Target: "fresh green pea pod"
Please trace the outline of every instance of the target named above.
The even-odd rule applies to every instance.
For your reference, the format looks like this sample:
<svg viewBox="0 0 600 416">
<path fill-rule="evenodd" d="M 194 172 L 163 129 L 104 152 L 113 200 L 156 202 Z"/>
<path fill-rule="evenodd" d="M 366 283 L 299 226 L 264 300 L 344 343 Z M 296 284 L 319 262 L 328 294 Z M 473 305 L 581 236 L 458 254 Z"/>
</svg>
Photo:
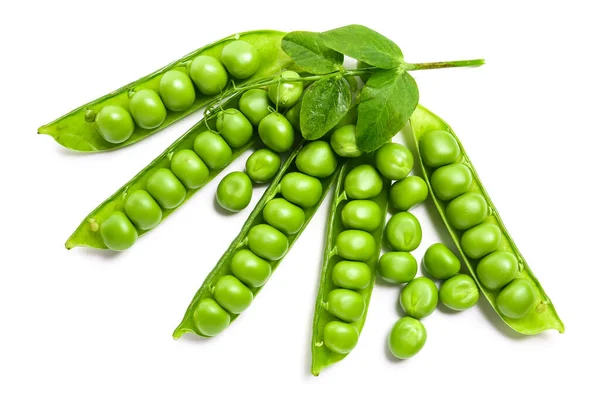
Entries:
<svg viewBox="0 0 600 416">
<path fill-rule="evenodd" d="M 366 154 L 356 158 L 346 159 L 338 178 L 329 216 L 320 283 L 315 309 L 313 324 L 312 349 L 312 364 L 311 371 L 313 375 L 318 376 L 322 370 L 344 359 L 349 354 L 338 351 L 333 351 L 327 344 L 327 325 L 332 323 L 338 327 L 330 328 L 339 331 L 341 336 L 347 336 L 351 329 L 348 325 L 354 327 L 355 336 L 359 335 L 364 325 L 368 306 L 375 280 L 379 254 L 381 246 L 386 214 L 390 183 L 388 179 L 383 178 L 383 188 L 381 192 L 368 200 L 375 202 L 380 208 L 378 213 L 381 217 L 377 228 L 370 232 L 375 242 L 374 254 L 368 259 L 361 263 L 366 264 L 370 270 L 370 282 L 365 288 L 352 288 L 361 295 L 365 303 L 365 311 L 360 318 L 352 322 L 342 323 L 340 317 L 334 315 L 332 309 L 327 304 L 330 293 L 338 287 L 334 282 L 334 267 L 343 260 L 344 266 L 358 263 L 341 257 L 336 244 L 339 235 L 343 232 L 348 232 L 342 220 L 342 210 L 348 203 L 349 198 L 344 189 L 346 176 L 354 167 L 367 164 L 374 165 L 373 154 Z M 364 234 L 366 231 L 357 231 Z"/>
<path fill-rule="evenodd" d="M 475 279 L 483 294 L 504 322 L 516 331 L 528 335 L 534 335 L 549 329 L 557 329 L 560 333 L 564 332 L 564 324 L 560 319 L 550 299 L 533 273 L 510 236 L 490 198 L 483 186 L 472 164 L 454 131 L 440 118 L 422 106 L 418 106 L 410 119 L 413 133 L 417 146 L 421 166 L 433 200 L 470 273 Z M 486 201 L 488 208 L 488 214 L 481 224 L 488 224 L 493 229 L 500 230 L 500 241 L 487 251 L 495 251 L 517 259 L 517 267 L 516 278 L 526 279 L 533 287 L 535 294 L 535 300 L 531 309 L 523 316 L 517 319 L 507 317 L 501 313 L 497 301 L 501 288 L 493 290 L 484 286 L 481 279 L 476 273 L 478 260 L 469 257 L 461 239 L 468 230 L 461 230 L 454 228 L 448 218 L 447 207 L 451 201 L 444 201 L 437 197 L 431 186 L 431 175 L 435 169 L 428 166 L 424 161 L 423 152 L 421 148 L 421 140 L 425 134 L 434 131 L 443 131 L 446 136 L 444 140 L 448 138 L 447 132 L 454 137 L 460 151 L 457 164 L 461 164 L 469 169 L 472 174 L 472 181 L 467 192 L 481 195 Z M 446 164 L 456 160 L 453 156 Z"/>
<path fill-rule="evenodd" d="M 207 105 L 217 97 L 196 93 L 194 102 L 186 109 L 182 111 L 175 111 L 167 110 L 166 117 L 159 126 L 151 129 L 145 129 L 135 125 L 133 132 L 124 133 L 129 137 L 120 143 L 112 143 L 104 139 L 99 132 L 95 124 L 96 117 L 102 108 L 109 105 L 128 110 L 131 96 L 137 91 L 146 90 L 159 91 L 159 84 L 162 77 L 166 72 L 174 69 L 187 73 L 192 61 L 199 56 L 207 56 L 219 59 L 223 48 L 233 40 L 242 40 L 252 45 L 258 50 L 260 58 L 260 65 L 257 71 L 251 76 L 235 83 L 238 87 L 250 84 L 262 79 L 274 76 L 291 63 L 290 59 L 280 48 L 281 40 L 286 33 L 277 31 L 263 30 L 242 33 L 230 36 L 199 49 L 170 64 L 111 93 L 85 104 L 50 123 L 39 128 L 38 133 L 51 135 L 58 143 L 67 148 L 83 152 L 96 152 L 117 149 L 137 142 L 166 127 L 174 122 Z"/>
<path fill-rule="evenodd" d="M 199 336 L 204 337 L 216 335 L 217 331 L 211 334 L 204 334 L 200 328 L 201 324 L 194 318 L 202 304 L 213 298 L 213 288 L 220 277 L 235 274 L 231 267 L 232 259 L 238 251 L 253 251 L 268 262 L 272 273 L 282 260 L 283 256 L 270 260 L 262 253 L 256 252 L 253 248 L 249 236 L 255 227 L 271 227 L 266 222 L 263 216 L 263 211 L 266 205 L 275 198 L 281 198 L 281 181 L 286 174 L 297 171 L 294 162 L 297 155 L 303 146 L 303 142 L 291 153 L 261 198 L 243 226 L 240 232 L 209 274 L 192 300 L 181 322 L 172 335 L 176 340 L 186 333 L 192 332 Z M 335 172 L 328 177 L 318 179 L 321 184 L 321 195 L 317 203 L 309 207 L 301 208 L 305 215 L 305 220 L 302 226 L 296 233 L 286 235 L 287 249 L 283 255 L 285 255 L 298 238 L 317 210 L 327 194 L 330 187 L 336 180 L 340 171 L 339 167 Z M 255 297 L 260 291 L 264 282 L 259 287 L 249 287 Z M 230 322 L 236 319 L 238 315 L 230 314 Z M 228 325 L 224 325 L 218 329 L 223 330 Z"/>
</svg>

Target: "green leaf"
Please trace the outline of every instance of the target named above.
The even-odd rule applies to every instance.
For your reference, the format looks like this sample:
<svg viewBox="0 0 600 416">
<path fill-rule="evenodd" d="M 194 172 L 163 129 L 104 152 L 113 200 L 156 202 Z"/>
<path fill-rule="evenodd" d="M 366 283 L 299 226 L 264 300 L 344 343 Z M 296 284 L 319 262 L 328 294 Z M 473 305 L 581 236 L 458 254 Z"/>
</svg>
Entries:
<svg viewBox="0 0 600 416">
<path fill-rule="evenodd" d="M 389 39 L 382 35 L 362 25 L 350 25 L 325 32 L 321 34 L 325 45 L 330 48 L 343 54 L 378 68 L 389 69 L 398 67 L 403 61 L 403 54 L 399 47 Z"/>
<path fill-rule="evenodd" d="M 340 70 L 344 58 L 342 54 L 326 47 L 319 33 L 304 31 L 297 31 L 291 32 L 284 36 L 281 45 L 283 51 L 293 59 L 296 65 L 305 71 L 314 74 L 326 74 Z"/>
<path fill-rule="evenodd" d="M 300 117 L 300 126 L 303 137 L 308 140 L 315 140 L 323 136 L 343 118 L 351 106 L 352 96 L 348 83 L 342 76 L 325 78 L 318 81 L 313 84 L 306 90 L 302 103 Z"/>
<path fill-rule="evenodd" d="M 387 142 L 397 133 L 401 130 L 411 116 L 419 101 L 419 94 L 417 84 L 411 75 L 405 71 L 385 70 L 374 74 L 368 81 L 361 94 L 361 100 L 358 107 L 357 134 L 357 145 L 360 150 L 367 152 L 372 152 Z"/>
</svg>

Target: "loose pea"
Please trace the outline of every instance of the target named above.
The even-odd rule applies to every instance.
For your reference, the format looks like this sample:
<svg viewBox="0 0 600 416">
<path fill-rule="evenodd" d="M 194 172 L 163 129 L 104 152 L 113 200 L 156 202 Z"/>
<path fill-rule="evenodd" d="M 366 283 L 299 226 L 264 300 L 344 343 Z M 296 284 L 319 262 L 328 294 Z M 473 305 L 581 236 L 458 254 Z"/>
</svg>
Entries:
<svg viewBox="0 0 600 416">
<path fill-rule="evenodd" d="M 253 181 L 257 183 L 262 183 L 270 181 L 277 173 L 281 164 L 281 159 L 279 155 L 268 149 L 259 149 L 250 155 L 246 162 L 246 172 Z"/>
<path fill-rule="evenodd" d="M 324 328 L 323 339 L 325 346 L 332 351 L 339 354 L 347 354 L 353 350 L 358 343 L 359 333 L 355 327 L 349 324 L 337 321 L 331 321 L 326 324 Z"/>
<path fill-rule="evenodd" d="M 346 260 L 336 263 L 332 270 L 332 280 L 335 285 L 343 288 L 356 290 L 365 288 L 369 286 L 372 276 L 372 272 L 368 265 L 362 262 L 350 261 L 344 261 Z"/>
<path fill-rule="evenodd" d="M 516 277 L 518 270 L 518 261 L 514 254 L 507 252 L 498 252 L 498 251 L 488 255 L 479 261 L 476 271 L 482 285 L 489 289 L 494 290 L 499 289 L 507 284 Z"/>
<path fill-rule="evenodd" d="M 242 249 L 235 252 L 231 260 L 230 268 L 232 273 L 242 282 L 252 287 L 259 287 L 263 286 L 271 275 L 271 265 L 265 260 L 259 257 L 248 249 Z"/>
<path fill-rule="evenodd" d="M 107 105 L 100 110 L 95 120 L 97 129 L 102 137 L 107 141 L 111 143 L 122 143 L 131 137 L 135 127 L 133 120 L 129 112 L 120 106 L 112 105 Z"/>
<path fill-rule="evenodd" d="M 209 56 L 197 56 L 192 62 L 190 66 L 190 76 L 202 94 L 207 95 L 215 95 L 221 92 L 227 84 L 228 80 L 228 75 L 224 67 L 216 58 Z"/>
<path fill-rule="evenodd" d="M 220 169 L 227 165 L 231 161 L 232 155 L 232 150 L 221 136 L 211 131 L 204 131 L 195 138 L 194 145 L 194 150 L 210 169 Z"/>
<path fill-rule="evenodd" d="M 412 279 L 402 290 L 400 300 L 401 305 L 406 314 L 414 318 L 421 319 L 432 314 L 438 304 L 438 290 L 435 284 L 430 279 L 423 277 Z"/>
<path fill-rule="evenodd" d="M 192 189 L 198 188 L 207 182 L 209 171 L 205 164 L 194 151 L 187 149 L 182 149 L 173 155 L 171 162 L 171 169 L 173 172 L 187 188 Z"/>
<path fill-rule="evenodd" d="M 219 205 L 225 209 L 233 212 L 237 212 L 242 210 L 248 206 L 251 200 L 252 194 L 252 184 L 248 175 L 243 172 L 231 172 L 222 179 L 217 188 L 216 198 Z"/>
<path fill-rule="evenodd" d="M 264 224 L 260 224 L 252 227 L 248 234 L 248 245 L 251 251 L 264 259 L 273 261 L 278 260 L 284 256 L 287 251 L 289 242 L 285 235 L 270 225 Z"/>
<path fill-rule="evenodd" d="M 288 120 L 281 113 L 271 113 L 262 119 L 258 127 L 259 136 L 265 145 L 276 152 L 284 152 L 290 149 L 294 142 L 294 131 L 292 126 Z"/>
<path fill-rule="evenodd" d="M 253 134 L 253 127 L 249 120 L 237 109 L 227 109 L 220 112 L 217 116 L 216 126 L 219 133 L 231 147 L 238 148 L 243 146 L 249 142 Z"/>
<path fill-rule="evenodd" d="M 300 131 L 300 117 L 301 107 L 302 101 L 298 101 L 295 105 L 288 109 L 287 110 L 284 115 L 296 131 Z"/>
<path fill-rule="evenodd" d="M 162 218 L 162 210 L 158 204 L 146 190 L 136 190 L 128 195 L 124 205 L 124 209 L 130 220 L 134 223 L 136 227 L 142 230 L 148 230 L 153 228 L 161 222 Z"/>
<path fill-rule="evenodd" d="M 263 210 L 263 216 L 266 222 L 277 229 L 289 235 L 296 234 L 301 229 L 305 222 L 305 212 L 299 207 L 282 198 L 274 198 L 266 204 Z"/>
<path fill-rule="evenodd" d="M 327 303 L 327 310 L 335 316 L 340 319 L 347 322 L 354 322 L 361 318 L 366 308 L 366 303 L 361 295 L 354 291 L 346 289 L 334 289 L 328 294 Z"/>
<path fill-rule="evenodd" d="M 124 213 L 117 211 L 111 214 L 100 224 L 100 233 L 104 243 L 110 250 L 119 251 L 125 250 L 131 247 L 137 240 L 138 234 L 134 226 Z"/>
<path fill-rule="evenodd" d="M 385 232 L 386 239 L 391 248 L 396 251 L 413 251 L 419 246 L 422 238 L 422 230 L 418 219 L 412 214 L 408 212 L 401 212 L 393 215 L 388 222 L 385 228 Z"/>
<path fill-rule="evenodd" d="M 460 148 L 454 136 L 448 132 L 443 130 L 436 130 L 425 133 L 420 140 L 420 149 L 424 164 L 429 167 L 435 168 L 453 163 L 457 161 L 460 155 Z"/>
<path fill-rule="evenodd" d="M 217 335 L 230 325 L 230 316 L 214 299 L 206 298 L 200 301 L 196 307 L 193 314 L 193 320 L 197 330 L 201 334 L 209 337 Z"/>
<path fill-rule="evenodd" d="M 445 201 L 450 200 L 468 191 L 472 182 L 472 173 L 468 167 L 459 163 L 454 163 L 439 168 L 434 171 L 431 177 L 431 185 L 434 193 L 439 199 Z"/>
<path fill-rule="evenodd" d="M 496 224 L 489 223 L 485 223 L 476 226 L 466 231 L 461 238 L 461 247 L 466 255 L 473 259 L 478 259 L 497 250 L 500 245 L 502 238 L 502 233 L 500 229 Z"/>
<path fill-rule="evenodd" d="M 533 286 L 528 280 L 522 279 L 515 279 L 501 290 L 497 297 L 496 301 L 498 308 L 503 315 L 509 318 L 516 319 L 520 319 L 529 313 L 535 304 L 535 294 Z"/>
<path fill-rule="evenodd" d="M 258 50 L 252 45 L 247 42 L 240 40 L 236 40 L 227 44 L 223 49 L 221 55 L 221 60 L 231 75 L 237 78 L 242 79 L 247 78 L 254 74 L 258 69 L 260 65 L 260 58 Z"/>
<path fill-rule="evenodd" d="M 186 194 L 186 190 L 182 183 L 176 177 L 171 170 L 165 168 L 161 168 L 157 170 L 148 178 L 146 186 L 148 191 L 159 204 L 163 208 L 168 209 L 172 209 L 180 205 L 184 201 Z"/>
<path fill-rule="evenodd" d="M 442 283 L 439 292 L 440 301 L 446 306 L 451 309 L 459 311 L 465 310 L 470 308 L 476 304 L 479 298 L 479 290 L 473 278 L 464 274 L 460 274 L 450 278 Z"/>
<path fill-rule="evenodd" d="M 168 70 L 162 77 L 159 84 L 159 93 L 166 107 L 173 111 L 183 111 L 188 109 L 193 103 L 195 99 L 195 90 L 192 82 L 188 75 L 183 72 L 176 70 Z"/>
<path fill-rule="evenodd" d="M 303 85 L 301 81 L 297 82 L 282 81 L 277 84 L 270 85 L 267 92 L 272 102 L 276 104 L 281 108 L 289 108 L 296 104 L 301 96 L 303 91 Z M 286 79 L 294 79 L 301 78 L 299 74 L 293 71 L 283 71 L 281 74 L 281 78 Z M 275 78 L 279 80 L 279 77 Z"/>
<path fill-rule="evenodd" d="M 281 185 L 281 193 L 285 199 L 304 208 L 310 208 L 318 203 L 322 194 L 322 184 L 318 179 L 298 172 L 292 172 L 287 174 L 282 178 Z"/>
<path fill-rule="evenodd" d="M 486 200 L 480 193 L 468 192 L 457 197 L 449 202 L 446 208 L 446 216 L 451 225 L 458 230 L 465 230 L 475 226 L 483 222 L 488 215 L 488 208 Z"/>
<path fill-rule="evenodd" d="M 417 354 L 423 347 L 427 339 L 427 333 L 425 328 L 420 321 L 411 317 L 405 316 L 398 320 L 394 325 L 388 337 L 388 345 L 391 352 L 394 356 L 400 359 L 407 359 Z"/>
<path fill-rule="evenodd" d="M 145 129 L 152 129 L 160 126 L 166 118 L 166 109 L 158 94 L 154 91 L 149 89 L 143 89 L 136 92 L 130 99 L 129 108 L 134 119 L 137 125 Z"/>
<path fill-rule="evenodd" d="M 419 204 L 425 201 L 428 195 L 428 187 L 425 181 L 421 177 L 415 176 L 408 176 L 406 178 L 396 182 L 390 187 L 389 200 L 391 205 L 395 208 L 401 211 L 406 211 Z"/>
<path fill-rule="evenodd" d="M 341 216 L 342 222 L 346 228 L 353 229 L 357 229 L 367 231 L 373 231 L 381 225 L 382 219 L 382 211 L 378 204 L 369 200 L 354 200 L 347 203 L 343 208 L 341 212 Z"/>
<path fill-rule="evenodd" d="M 240 314 L 249 307 L 253 299 L 252 291 L 245 286 L 242 282 L 235 277 L 230 275 L 226 275 L 219 278 L 214 288 L 214 296 L 216 301 L 224 308 L 231 313 L 236 314 Z"/>
<path fill-rule="evenodd" d="M 387 178 L 393 180 L 397 180 L 405 178 L 410 172 L 412 170 L 414 163 L 414 158 L 411 151 L 403 145 L 396 143 L 386 143 L 377 150 L 375 154 L 375 160 L 377 168 L 382 175 Z"/>
<path fill-rule="evenodd" d="M 243 113 L 254 126 L 258 126 L 261 120 L 270 114 L 269 107 L 270 104 L 267 91 L 262 89 L 252 89 L 243 93 L 240 99 L 239 104 L 240 111 Z"/>
<path fill-rule="evenodd" d="M 417 273 L 418 265 L 416 260 L 412 254 L 407 252 L 387 252 L 380 257 L 378 269 L 380 276 L 386 281 L 390 283 L 407 283 L 414 279 Z"/>
<path fill-rule="evenodd" d="M 336 241 L 337 252 L 343 259 L 358 261 L 367 261 L 375 254 L 376 248 L 376 244 L 372 235 L 364 231 L 358 230 L 345 230 L 338 234 Z"/>
<path fill-rule="evenodd" d="M 383 182 L 380 175 L 374 167 L 367 164 L 363 164 L 352 169 L 347 175 L 345 179 L 344 186 L 345 191 L 348 196 L 353 199 L 368 199 L 377 196 L 381 191 L 383 187 Z"/>
<path fill-rule="evenodd" d="M 308 175 L 320 178 L 325 178 L 331 175 L 336 169 L 338 164 L 336 155 L 333 151 L 329 143 L 319 140 L 307 144 L 301 149 L 296 158 L 295 162 L 298 170 Z"/>
<path fill-rule="evenodd" d="M 423 265 L 426 271 L 433 277 L 440 279 L 446 279 L 459 273 L 461 265 L 457 256 L 445 245 L 441 243 L 435 243 L 426 250 L 423 260 Z"/>
<path fill-rule="evenodd" d="M 333 130 L 340 128 L 347 125 L 356 125 L 357 120 L 358 116 L 358 106 L 354 104 L 347 112 L 334 127 Z"/>
<path fill-rule="evenodd" d="M 356 137 L 355 133 L 356 127 L 354 124 L 349 124 L 335 129 L 332 134 L 330 139 L 330 143 L 335 153 L 342 157 L 352 157 L 352 158 L 361 156 L 364 153 L 358 149 L 356 142 Z"/>
</svg>

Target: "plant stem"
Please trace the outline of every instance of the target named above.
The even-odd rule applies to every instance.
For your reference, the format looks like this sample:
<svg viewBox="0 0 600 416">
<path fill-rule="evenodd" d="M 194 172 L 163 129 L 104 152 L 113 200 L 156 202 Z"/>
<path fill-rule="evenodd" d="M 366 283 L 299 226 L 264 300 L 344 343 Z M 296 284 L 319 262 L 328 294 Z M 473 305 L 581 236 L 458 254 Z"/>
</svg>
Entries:
<svg viewBox="0 0 600 416">
<path fill-rule="evenodd" d="M 410 64 L 406 63 L 406 70 L 424 70 L 445 68 L 462 67 L 477 67 L 485 64 L 485 59 L 475 59 L 473 60 L 461 60 L 457 61 L 437 62 Z"/>
</svg>

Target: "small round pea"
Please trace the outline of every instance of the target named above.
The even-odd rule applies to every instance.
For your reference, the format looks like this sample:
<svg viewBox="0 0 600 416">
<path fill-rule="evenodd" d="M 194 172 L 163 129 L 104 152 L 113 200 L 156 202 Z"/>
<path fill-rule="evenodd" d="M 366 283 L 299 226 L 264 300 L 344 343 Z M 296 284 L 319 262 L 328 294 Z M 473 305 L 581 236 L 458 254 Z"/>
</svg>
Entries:
<svg viewBox="0 0 600 416">
<path fill-rule="evenodd" d="M 226 275 L 219 278 L 214 288 L 214 296 L 216 301 L 224 308 L 231 313 L 236 314 L 240 314 L 249 307 L 253 299 L 253 292 L 245 286 L 242 282 L 235 277 L 230 275 Z"/>
<path fill-rule="evenodd" d="M 219 133 L 231 147 L 236 148 L 242 147 L 249 142 L 253 134 L 253 127 L 249 120 L 238 110 L 230 108 L 222 111 L 217 116 L 216 128 Z"/>
<path fill-rule="evenodd" d="M 337 321 L 331 321 L 326 324 L 324 328 L 323 339 L 325 346 L 333 352 L 341 354 L 347 354 L 353 350 L 358 343 L 359 333 L 355 327 L 349 324 Z"/>
<path fill-rule="evenodd" d="M 318 179 L 302 173 L 296 172 L 290 172 L 283 177 L 281 183 L 281 193 L 284 198 L 289 201 L 304 208 L 309 208 L 316 205 L 319 201 L 322 195 L 322 184 Z"/>
<path fill-rule="evenodd" d="M 263 217 L 267 223 L 288 235 L 296 234 L 301 229 L 305 222 L 305 212 L 299 207 L 282 198 L 274 198 L 266 204 L 263 210 Z"/>
<path fill-rule="evenodd" d="M 420 277 L 412 280 L 403 288 L 400 297 L 400 303 L 406 314 L 414 318 L 421 319 L 432 314 L 438 304 L 438 289 L 432 280 L 424 277 Z"/>
<path fill-rule="evenodd" d="M 106 105 L 98 113 L 95 120 L 96 126 L 101 136 L 107 141 L 111 143 L 121 143 L 130 138 L 133 133 L 135 126 L 132 118 L 129 112 L 120 106 L 114 105 Z"/>
<path fill-rule="evenodd" d="M 354 322 L 361 318 L 366 308 L 366 303 L 362 296 L 353 290 L 343 289 L 335 289 L 328 293 L 326 308 L 329 312 L 341 320 L 348 322 Z"/>
<path fill-rule="evenodd" d="M 435 131 L 430 131 L 421 136 L 419 146 L 423 161 L 426 166 L 433 168 L 435 168 L 456 162 L 460 156 L 460 149 L 456 140 L 452 134 L 447 131 L 441 130 L 433 130 Z"/>
<path fill-rule="evenodd" d="M 259 52 L 254 46 L 247 42 L 240 40 L 235 40 L 225 45 L 221 53 L 221 60 L 231 75 L 237 78 L 242 79 L 252 76 L 258 69 L 260 65 L 260 59 Z"/>
<path fill-rule="evenodd" d="M 494 290 L 499 289 L 507 284 L 515 278 L 518 272 L 518 261 L 515 255 L 509 252 L 500 252 L 496 251 L 488 255 L 480 260 L 476 269 L 477 275 L 482 285 L 489 289 Z"/>
<path fill-rule="evenodd" d="M 421 177 L 415 176 L 408 176 L 406 178 L 396 182 L 391 186 L 389 194 L 389 203 L 395 208 L 401 211 L 407 211 L 413 207 L 425 201 L 428 196 L 428 187 L 425 181 Z"/>
<path fill-rule="evenodd" d="M 164 121 L 166 117 L 166 109 L 158 94 L 153 90 L 147 89 L 143 89 L 136 92 L 131 98 L 129 104 L 129 108 L 134 119 L 137 125 L 145 129 L 153 129 L 160 126 Z"/>
<path fill-rule="evenodd" d="M 337 167 L 338 163 L 336 154 L 333 151 L 329 143 L 321 140 L 317 141 L 314 141 L 305 145 L 298 154 L 295 161 L 298 170 L 308 175 L 320 178 L 325 178 L 334 173 Z"/>
<path fill-rule="evenodd" d="M 290 122 L 281 113 L 271 113 L 262 119 L 258 127 L 259 136 L 265 145 L 276 152 L 284 152 L 289 150 L 292 146 L 294 142 L 294 130 Z"/>
<path fill-rule="evenodd" d="M 193 313 L 193 319 L 197 332 L 205 336 L 211 337 L 217 335 L 229 326 L 230 322 L 230 316 L 214 299 L 208 298 L 200 300 Z"/>
<path fill-rule="evenodd" d="M 332 270 L 332 280 L 335 285 L 343 288 L 356 290 L 365 288 L 369 286 L 372 276 L 371 270 L 367 264 L 362 262 L 342 260 L 336 263 Z"/>
<path fill-rule="evenodd" d="M 259 287 L 263 286 L 271 275 L 271 265 L 265 260 L 259 257 L 251 251 L 246 249 L 242 249 L 235 252 L 230 263 L 231 272 L 242 282 L 252 287 Z"/>
<path fill-rule="evenodd" d="M 349 202 L 342 208 L 341 215 L 342 222 L 346 228 L 353 229 L 357 229 L 367 231 L 374 231 L 382 224 L 382 211 L 378 204 L 369 200 L 354 200 Z"/>
<path fill-rule="evenodd" d="M 413 251 L 420 245 L 422 237 L 422 231 L 421 226 L 417 218 L 412 214 L 408 212 L 400 212 L 393 215 L 388 222 L 384 232 L 388 243 L 393 250 L 398 251 Z"/>
<path fill-rule="evenodd" d="M 278 260 L 284 256 L 288 249 L 289 242 L 285 235 L 270 225 L 264 224 L 260 224 L 251 228 L 248 234 L 248 245 L 251 251 L 264 259 L 273 261 Z"/>
<path fill-rule="evenodd" d="M 445 245 L 441 243 L 436 243 L 427 248 L 423 258 L 423 265 L 426 271 L 433 277 L 439 279 L 446 279 L 459 273 L 461 265 L 457 256 Z"/>
<path fill-rule="evenodd" d="M 192 81 L 186 73 L 176 70 L 168 70 L 162 77 L 159 84 L 159 93 L 166 107 L 173 111 L 183 111 L 188 109 L 195 101 L 195 90 Z"/>
<path fill-rule="evenodd" d="M 254 126 L 258 126 L 261 120 L 270 114 L 269 107 L 270 104 L 267 91 L 262 89 L 252 89 L 243 93 L 239 102 L 239 109 L 248 119 Z"/>
<path fill-rule="evenodd" d="M 197 136 L 194 141 L 194 150 L 200 157 L 207 166 L 211 169 L 220 169 L 227 165 L 231 161 L 232 155 L 232 150 L 221 136 L 211 131 L 204 131 Z"/>
<path fill-rule="evenodd" d="M 411 317 L 405 316 L 398 320 L 394 325 L 388 337 L 388 345 L 391 352 L 396 358 L 403 359 L 407 359 L 412 357 L 418 353 L 423 347 L 427 339 L 427 333 L 425 328 L 420 321 Z"/>
<path fill-rule="evenodd" d="M 443 282 L 439 290 L 439 298 L 442 303 L 450 309 L 460 311 L 468 309 L 472 307 L 478 302 L 479 296 L 479 290 L 473 278 L 464 274 L 459 274 L 452 277 Z"/>
<path fill-rule="evenodd" d="M 381 177 L 377 171 L 373 166 L 367 164 L 363 164 L 352 169 L 347 175 L 344 182 L 344 189 L 349 198 L 356 199 L 368 199 L 377 196 L 381 191 L 383 187 L 383 182 Z"/>
<path fill-rule="evenodd" d="M 162 210 L 158 204 L 146 190 L 137 190 L 132 192 L 128 195 L 124 205 L 125 212 L 131 221 L 134 223 L 136 227 L 142 230 L 148 230 L 153 228 L 161 222 L 162 218 Z"/>
<path fill-rule="evenodd" d="M 345 230 L 338 234 L 336 241 L 336 246 L 338 255 L 347 260 L 362 261 L 367 261 L 375 254 L 376 248 L 376 244 L 372 235 L 364 231 L 358 230 Z"/>
<path fill-rule="evenodd" d="M 289 122 L 296 131 L 300 131 L 300 116 L 302 101 L 298 101 L 295 105 L 288 109 L 287 110 L 284 115 Z"/>
<path fill-rule="evenodd" d="M 216 198 L 220 206 L 229 211 L 236 212 L 243 210 L 249 205 L 252 195 L 252 184 L 250 179 L 246 173 L 242 172 L 231 172 L 221 180 L 217 188 Z"/>
<path fill-rule="evenodd" d="M 171 169 L 174 173 L 188 189 L 194 189 L 198 188 L 206 183 L 209 175 L 209 171 L 206 165 L 198 156 L 195 152 L 189 149 L 182 149 L 173 155 L 171 162 Z"/>
<path fill-rule="evenodd" d="M 459 196 L 449 202 L 446 208 L 446 215 L 450 225 L 458 230 L 465 230 L 475 226 L 483 222 L 488 215 L 488 208 L 486 200 L 481 194 L 473 192 L 468 192 Z"/>
<path fill-rule="evenodd" d="M 520 319 L 529 313 L 534 306 L 535 302 L 535 292 L 533 286 L 528 280 L 522 279 L 515 279 L 501 290 L 497 297 L 496 301 L 498 308 L 503 315 L 509 318 L 516 319 Z"/>
<path fill-rule="evenodd" d="M 468 230 L 461 236 L 461 246 L 465 254 L 472 259 L 478 259 L 497 250 L 499 247 L 502 240 L 502 233 L 500 229 L 496 224 L 490 223 L 483 223 Z"/>
<path fill-rule="evenodd" d="M 100 225 L 100 233 L 104 243 L 110 250 L 119 251 L 125 250 L 131 247 L 137 240 L 138 234 L 134 226 L 124 213 L 119 211 L 117 211 L 110 214 Z"/>
<path fill-rule="evenodd" d="M 186 194 L 186 190 L 184 186 L 174 174 L 171 170 L 165 168 L 161 168 L 157 170 L 148 178 L 146 186 L 148 191 L 159 204 L 163 208 L 168 209 L 172 209 L 180 205 L 184 201 Z"/>
<path fill-rule="evenodd" d="M 330 139 L 330 143 L 335 153 L 342 157 L 352 157 L 352 158 L 361 156 L 364 153 L 357 147 L 355 134 L 356 126 L 353 124 L 348 124 L 335 129 L 331 135 Z"/>
<path fill-rule="evenodd" d="M 411 171 L 414 165 L 414 158 L 412 152 L 407 148 L 401 144 L 397 143 L 386 143 L 377 150 L 375 154 L 375 160 L 377 168 L 382 175 L 387 178 L 393 180 L 397 180 L 404 179 Z"/>
<path fill-rule="evenodd" d="M 414 279 L 417 273 L 418 265 L 416 260 L 412 254 L 407 252 L 386 252 L 380 257 L 378 268 L 379 273 L 382 279 L 390 283 L 407 283 Z"/>
<path fill-rule="evenodd" d="M 220 93 L 226 87 L 228 80 L 228 75 L 225 69 L 219 60 L 210 56 L 198 56 L 191 62 L 190 69 L 190 76 L 202 94 L 207 95 L 215 95 Z"/>
<path fill-rule="evenodd" d="M 355 105 L 351 107 L 335 126 L 332 130 L 334 130 L 342 127 L 348 125 L 356 125 L 357 120 L 358 116 L 358 105 Z"/>
<path fill-rule="evenodd" d="M 297 103 L 301 96 L 303 91 L 303 84 L 301 81 L 297 82 L 287 81 L 282 81 L 268 87 L 268 93 L 270 100 L 281 108 L 287 108 L 291 107 Z M 297 72 L 291 71 L 283 71 L 281 74 L 281 79 L 297 79 L 301 77 Z M 275 80 L 279 79 L 279 76 L 275 78 Z"/>
<path fill-rule="evenodd" d="M 455 163 L 438 168 L 434 171 L 431 177 L 431 184 L 434 194 L 441 200 L 446 201 L 454 198 L 467 192 L 472 184 L 472 174 L 470 169 L 465 165 L 458 163 Z"/>
<path fill-rule="evenodd" d="M 259 149 L 251 154 L 246 161 L 245 170 L 249 177 L 256 183 L 264 183 L 273 179 L 279 170 L 281 163 L 281 159 L 279 155 L 268 149 Z"/>
</svg>

